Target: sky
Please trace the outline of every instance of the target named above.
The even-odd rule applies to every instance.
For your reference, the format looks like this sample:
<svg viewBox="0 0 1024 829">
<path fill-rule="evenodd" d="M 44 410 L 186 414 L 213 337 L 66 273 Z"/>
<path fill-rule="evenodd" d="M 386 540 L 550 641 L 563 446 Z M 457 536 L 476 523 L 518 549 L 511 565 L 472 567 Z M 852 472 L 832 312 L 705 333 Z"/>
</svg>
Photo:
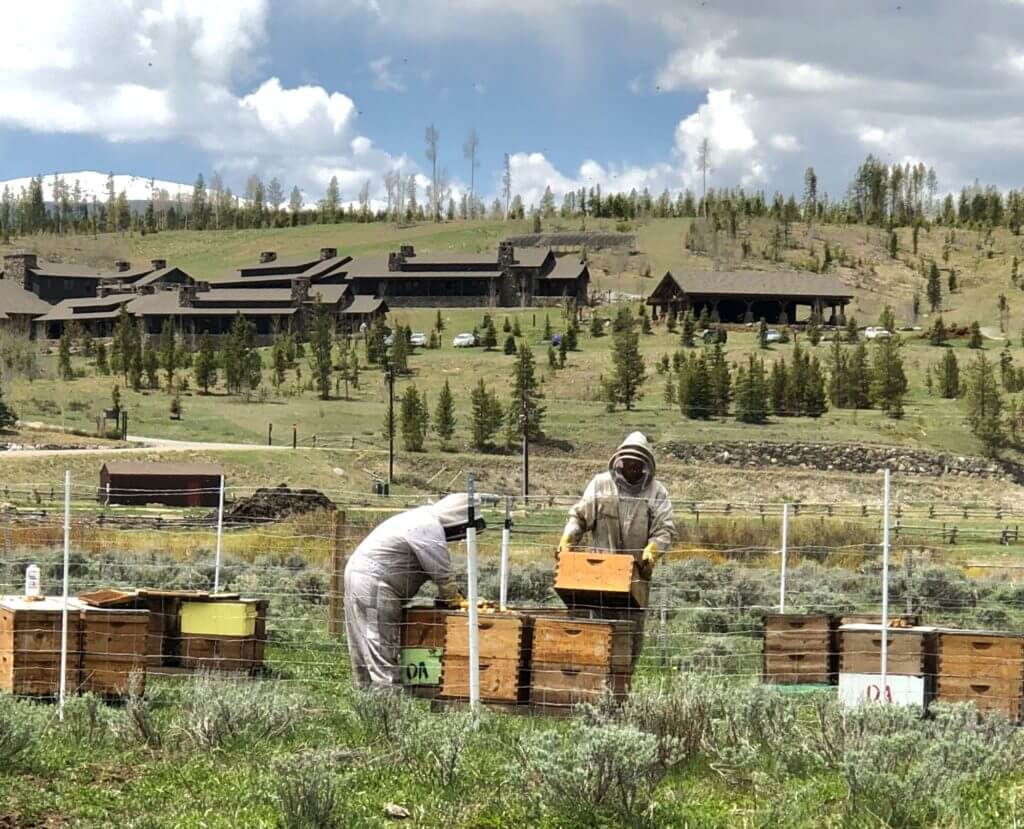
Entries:
<svg viewBox="0 0 1024 829">
<path fill-rule="evenodd" d="M 801 193 L 805 167 L 816 168 L 820 190 L 841 198 L 857 166 L 869 152 L 888 162 L 924 162 L 937 170 L 940 190 L 955 190 L 976 178 L 1005 188 L 1017 186 L 1024 132 L 1024 5 L 1020 0 L 949 0 L 851 3 L 828 0 L 515 0 L 103 0 L 35 0 L 0 4 L 0 179 L 73 170 L 99 170 L 187 182 L 216 170 L 238 192 L 251 173 L 301 187 L 309 202 L 321 197 L 331 177 L 338 176 L 343 198 L 352 200 L 367 181 L 373 197 L 382 198 L 384 173 L 430 174 L 423 138 L 428 123 L 440 133 L 439 160 L 456 195 L 469 185 L 470 169 L 462 148 L 471 128 L 480 135 L 476 190 L 488 202 L 499 191 L 504 154 L 510 155 L 514 191 L 533 204 L 549 185 L 557 196 L 582 186 L 614 191 L 701 188 L 696 148 L 705 137 L 711 145 L 710 186 Z"/>
</svg>

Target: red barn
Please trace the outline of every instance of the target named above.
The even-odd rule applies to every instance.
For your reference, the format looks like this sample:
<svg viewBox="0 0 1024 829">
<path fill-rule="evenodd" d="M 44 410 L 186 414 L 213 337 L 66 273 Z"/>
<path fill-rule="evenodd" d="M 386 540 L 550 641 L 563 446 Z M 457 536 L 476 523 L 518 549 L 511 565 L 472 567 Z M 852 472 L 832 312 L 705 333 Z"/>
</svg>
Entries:
<svg viewBox="0 0 1024 829">
<path fill-rule="evenodd" d="M 103 465 L 100 472 L 100 484 L 98 500 L 108 504 L 137 504 L 156 503 L 170 506 L 191 507 L 217 507 L 223 468 L 215 464 L 141 462 L 110 462 Z"/>
</svg>

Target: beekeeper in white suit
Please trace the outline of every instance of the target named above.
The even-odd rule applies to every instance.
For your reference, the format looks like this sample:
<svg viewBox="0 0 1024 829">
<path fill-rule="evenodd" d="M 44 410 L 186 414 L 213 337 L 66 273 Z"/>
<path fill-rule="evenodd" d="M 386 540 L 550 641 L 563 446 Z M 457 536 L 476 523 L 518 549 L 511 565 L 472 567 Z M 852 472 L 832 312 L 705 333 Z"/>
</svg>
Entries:
<svg viewBox="0 0 1024 829">
<path fill-rule="evenodd" d="M 632 555 L 640 565 L 641 576 L 649 579 L 659 558 L 671 545 L 675 530 L 672 507 L 666 488 L 655 478 L 656 462 L 646 437 L 642 432 L 634 432 L 627 437 L 611 457 L 607 470 L 592 478 L 579 501 L 569 511 L 569 517 L 559 544 L 558 555 L 582 543 L 585 536 L 590 535 L 590 547 L 599 551 Z M 635 664 L 643 644 L 643 631 L 646 609 L 587 608 L 582 611 L 595 618 L 628 620 L 634 622 L 633 650 L 632 657 Z"/>
<path fill-rule="evenodd" d="M 392 687 L 400 684 L 399 650 L 403 603 L 412 598 L 428 579 L 436 583 L 440 599 L 453 606 L 465 601 L 451 575 L 448 542 L 465 539 L 469 523 L 468 496 L 463 492 L 445 497 L 434 504 L 413 509 L 393 516 L 376 527 L 356 548 L 345 568 L 345 605 L 346 627 L 354 680 L 359 687 Z M 479 496 L 474 499 L 474 524 L 479 532 L 485 528 L 485 522 L 479 517 Z"/>
</svg>

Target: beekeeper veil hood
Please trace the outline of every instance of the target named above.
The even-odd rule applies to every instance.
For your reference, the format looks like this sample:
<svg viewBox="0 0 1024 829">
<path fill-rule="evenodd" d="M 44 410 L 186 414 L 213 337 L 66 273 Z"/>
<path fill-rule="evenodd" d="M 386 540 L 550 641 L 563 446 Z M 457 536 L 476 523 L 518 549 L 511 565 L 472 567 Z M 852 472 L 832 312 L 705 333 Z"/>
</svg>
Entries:
<svg viewBox="0 0 1024 829">
<path fill-rule="evenodd" d="M 655 459 L 645 435 L 639 431 L 629 434 L 609 460 L 609 469 L 619 491 L 629 495 L 639 495 L 654 478 L 656 469 Z M 644 471 L 639 481 L 631 482 L 625 478 L 622 471 L 623 465 L 625 461 L 635 461 L 643 463 Z"/>
<path fill-rule="evenodd" d="M 469 524 L 469 499 L 467 493 L 456 493 L 447 496 L 435 503 L 426 507 L 440 522 L 448 541 L 460 540 L 465 538 Z M 482 532 L 487 526 L 481 515 L 481 500 L 479 495 L 475 495 L 473 506 L 473 524 L 478 532 Z"/>
</svg>

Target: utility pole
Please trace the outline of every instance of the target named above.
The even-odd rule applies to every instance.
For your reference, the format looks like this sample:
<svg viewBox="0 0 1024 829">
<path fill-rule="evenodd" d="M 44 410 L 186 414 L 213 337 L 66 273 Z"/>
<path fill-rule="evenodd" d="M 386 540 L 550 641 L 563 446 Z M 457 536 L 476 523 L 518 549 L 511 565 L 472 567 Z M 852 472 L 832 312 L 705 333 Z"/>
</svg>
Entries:
<svg viewBox="0 0 1024 829">
<path fill-rule="evenodd" d="M 394 411 L 394 372 L 393 368 L 389 366 L 386 372 L 386 378 L 388 386 L 389 403 L 388 404 L 388 420 L 389 454 L 388 479 L 389 492 L 393 481 L 394 473 L 394 436 L 395 432 Z"/>
</svg>

